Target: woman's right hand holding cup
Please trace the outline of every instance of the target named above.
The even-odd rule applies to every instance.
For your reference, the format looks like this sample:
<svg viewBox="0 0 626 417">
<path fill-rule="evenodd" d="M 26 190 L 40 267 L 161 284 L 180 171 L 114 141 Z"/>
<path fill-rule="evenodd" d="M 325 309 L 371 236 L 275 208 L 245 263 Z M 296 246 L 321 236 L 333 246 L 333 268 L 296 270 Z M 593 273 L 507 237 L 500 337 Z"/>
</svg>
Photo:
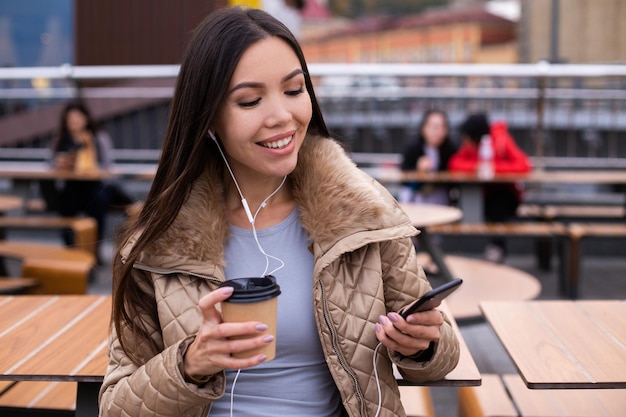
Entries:
<svg viewBox="0 0 626 417">
<path fill-rule="evenodd" d="M 261 354 L 243 358 L 235 358 L 231 354 L 249 350 L 267 345 L 272 342 L 273 336 L 265 333 L 267 325 L 260 322 L 252 322 L 224 323 L 221 314 L 216 308 L 217 304 L 229 298 L 233 291 L 233 287 L 223 287 L 213 291 L 200 299 L 199 306 L 202 313 L 202 321 L 194 341 L 188 348 L 183 359 L 184 373 L 196 379 L 201 379 L 206 376 L 215 374 L 226 368 L 239 369 L 254 366 L 265 361 L 268 356 Z M 244 337 L 241 339 L 233 340 L 236 337 Z"/>
</svg>

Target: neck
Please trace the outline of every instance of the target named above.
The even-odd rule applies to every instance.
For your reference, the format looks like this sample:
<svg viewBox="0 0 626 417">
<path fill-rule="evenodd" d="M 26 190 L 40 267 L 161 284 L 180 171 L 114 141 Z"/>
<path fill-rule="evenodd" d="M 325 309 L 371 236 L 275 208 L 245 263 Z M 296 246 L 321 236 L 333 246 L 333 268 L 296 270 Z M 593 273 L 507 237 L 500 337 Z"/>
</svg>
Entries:
<svg viewBox="0 0 626 417">
<path fill-rule="evenodd" d="M 283 179 L 281 178 L 270 183 L 266 181 L 256 186 L 249 184 L 239 184 L 242 193 L 248 205 L 251 215 L 256 217 L 254 221 L 257 228 L 269 227 L 280 222 L 292 212 L 295 203 L 291 190 L 291 185 L 287 179 L 283 184 Z M 242 199 L 235 185 L 229 177 L 227 182 L 226 191 L 226 199 L 229 222 L 237 226 L 245 228 L 252 228 L 242 203 Z"/>
</svg>

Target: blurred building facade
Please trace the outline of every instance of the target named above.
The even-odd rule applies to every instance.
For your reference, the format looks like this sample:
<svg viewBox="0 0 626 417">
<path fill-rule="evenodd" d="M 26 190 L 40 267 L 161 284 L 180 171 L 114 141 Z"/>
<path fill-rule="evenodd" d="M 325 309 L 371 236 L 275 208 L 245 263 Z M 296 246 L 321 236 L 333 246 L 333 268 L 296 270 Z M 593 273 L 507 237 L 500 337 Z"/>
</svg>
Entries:
<svg viewBox="0 0 626 417">
<path fill-rule="evenodd" d="M 121 0 L 87 1 L 74 0 L 74 19 L 75 29 L 74 34 L 75 65 L 127 65 L 178 64 L 193 29 L 212 11 L 228 4 L 228 0 L 187 0 L 181 1 L 159 0 Z"/>
<path fill-rule="evenodd" d="M 302 40 L 303 49 L 308 60 L 312 62 L 407 63 L 517 63 L 518 46 L 516 40 L 516 22 L 493 14 L 481 6 L 473 6 L 439 9 L 411 16 L 396 18 L 380 17 L 359 20 L 348 26 Z"/>
<path fill-rule="evenodd" d="M 521 0 L 521 17 L 519 34 L 520 50 L 520 61 L 532 63 L 545 59 L 554 62 L 577 63 L 626 63 L 626 4 L 625 0 Z"/>
</svg>

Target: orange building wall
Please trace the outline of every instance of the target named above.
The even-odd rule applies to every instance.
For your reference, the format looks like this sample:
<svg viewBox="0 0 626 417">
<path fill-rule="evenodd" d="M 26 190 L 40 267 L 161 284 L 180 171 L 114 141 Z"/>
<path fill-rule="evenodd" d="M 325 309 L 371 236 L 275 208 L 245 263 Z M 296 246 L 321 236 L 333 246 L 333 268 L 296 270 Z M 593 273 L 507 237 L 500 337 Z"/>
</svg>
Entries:
<svg viewBox="0 0 626 417">
<path fill-rule="evenodd" d="M 388 62 L 401 63 L 481 63 L 488 62 L 511 63 L 517 62 L 517 44 L 510 41 L 514 27 L 507 28 L 497 25 L 489 26 L 474 22 L 464 22 L 455 24 L 414 28 L 407 28 L 355 35 L 338 36 L 324 39 L 303 41 L 302 46 L 308 62 L 375 62 L 384 63 Z"/>
</svg>

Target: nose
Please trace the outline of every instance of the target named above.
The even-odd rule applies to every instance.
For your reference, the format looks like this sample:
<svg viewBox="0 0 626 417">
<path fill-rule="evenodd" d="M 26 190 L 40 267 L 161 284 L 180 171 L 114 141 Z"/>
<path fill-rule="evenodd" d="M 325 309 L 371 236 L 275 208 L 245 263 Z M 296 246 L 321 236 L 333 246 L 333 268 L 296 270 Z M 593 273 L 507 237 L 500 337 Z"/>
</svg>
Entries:
<svg viewBox="0 0 626 417">
<path fill-rule="evenodd" d="M 265 124 L 269 127 L 278 126 L 283 125 L 292 120 L 292 112 L 290 104 L 287 100 L 285 96 L 281 94 L 280 96 L 274 97 L 268 101 L 267 112 L 265 120 Z"/>
</svg>

